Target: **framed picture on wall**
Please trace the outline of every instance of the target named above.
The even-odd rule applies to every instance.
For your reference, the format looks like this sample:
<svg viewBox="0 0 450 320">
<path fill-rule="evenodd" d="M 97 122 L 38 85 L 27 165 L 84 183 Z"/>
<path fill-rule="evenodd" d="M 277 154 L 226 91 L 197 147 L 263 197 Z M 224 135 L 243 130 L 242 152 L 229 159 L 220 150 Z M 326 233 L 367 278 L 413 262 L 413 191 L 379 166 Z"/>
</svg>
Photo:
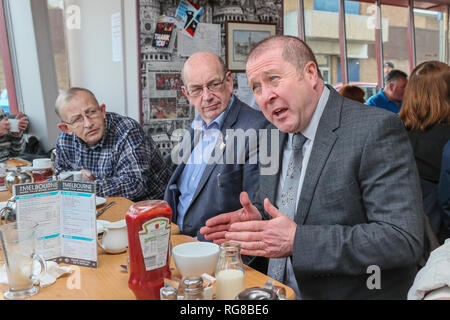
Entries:
<svg viewBox="0 0 450 320">
<path fill-rule="evenodd" d="M 274 23 L 246 22 L 234 21 L 226 21 L 226 61 L 228 69 L 233 72 L 245 72 L 246 58 L 253 46 L 260 41 L 268 37 L 276 34 L 276 24 Z"/>
</svg>

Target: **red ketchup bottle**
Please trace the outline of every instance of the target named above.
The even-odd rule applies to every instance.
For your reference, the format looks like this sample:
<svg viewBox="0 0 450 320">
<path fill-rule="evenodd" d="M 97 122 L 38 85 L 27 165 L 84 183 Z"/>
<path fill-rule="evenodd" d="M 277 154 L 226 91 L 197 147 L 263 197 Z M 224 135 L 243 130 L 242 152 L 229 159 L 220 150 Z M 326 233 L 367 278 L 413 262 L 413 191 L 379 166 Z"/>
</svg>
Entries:
<svg viewBox="0 0 450 320">
<path fill-rule="evenodd" d="M 172 211 L 166 201 L 160 200 L 146 200 L 135 203 L 131 206 L 126 214 L 126 218 L 129 246 L 129 269 L 130 275 L 129 282 L 129 286 L 138 300 L 160 300 L 160 288 L 164 286 L 164 278 L 171 278 L 169 255 L 169 248 Z"/>
</svg>

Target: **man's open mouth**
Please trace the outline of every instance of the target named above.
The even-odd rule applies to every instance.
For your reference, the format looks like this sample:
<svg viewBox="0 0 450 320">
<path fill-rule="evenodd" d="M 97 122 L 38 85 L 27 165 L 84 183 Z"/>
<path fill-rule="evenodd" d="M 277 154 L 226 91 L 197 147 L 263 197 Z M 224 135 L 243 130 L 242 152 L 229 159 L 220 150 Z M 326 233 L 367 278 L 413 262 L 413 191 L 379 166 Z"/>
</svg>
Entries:
<svg viewBox="0 0 450 320">
<path fill-rule="evenodd" d="M 284 113 L 289 109 L 285 107 L 283 107 L 275 109 L 272 113 L 275 117 L 279 117 L 283 115 L 284 115 Z"/>
</svg>

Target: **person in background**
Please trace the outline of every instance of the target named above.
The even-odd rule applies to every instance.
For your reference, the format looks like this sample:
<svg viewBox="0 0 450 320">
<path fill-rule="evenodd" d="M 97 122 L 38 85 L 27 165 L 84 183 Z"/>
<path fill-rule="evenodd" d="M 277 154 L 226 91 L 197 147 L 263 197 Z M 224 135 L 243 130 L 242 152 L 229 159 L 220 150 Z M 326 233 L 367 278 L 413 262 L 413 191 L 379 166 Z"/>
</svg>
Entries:
<svg viewBox="0 0 450 320">
<path fill-rule="evenodd" d="M 249 149 L 251 144 L 246 143 L 245 148 L 238 148 L 238 143 L 232 144 L 230 132 L 253 130 L 258 137 L 258 129 L 266 128 L 269 124 L 261 112 L 253 109 L 238 99 L 233 93 L 233 80 L 231 72 L 227 71 L 222 59 L 213 53 L 205 52 L 194 53 L 185 63 L 182 72 L 183 85 L 182 90 L 192 106 L 199 112 L 192 124 L 188 129 L 180 145 L 189 144 L 183 155 L 186 160 L 178 164 L 170 180 L 165 193 L 165 199 L 173 209 L 173 220 L 179 227 L 182 233 L 200 239 L 204 239 L 199 231 L 208 219 L 220 213 L 240 209 L 239 195 L 241 191 L 246 191 L 253 200 L 259 181 L 259 170 L 256 158 L 253 164 L 249 162 L 250 152 L 258 151 Z M 230 160 L 227 156 L 235 154 L 235 158 Z M 241 152 L 243 161 L 239 162 L 236 160 L 241 157 Z"/>
<path fill-rule="evenodd" d="M 445 145 L 450 138 L 450 68 L 447 64 L 437 61 L 426 61 L 416 66 L 411 75 L 405 91 L 405 95 L 402 108 L 399 114 L 408 132 L 420 176 L 425 212 L 428 216 L 433 230 L 441 244 L 449 235 L 442 220 L 443 213 L 437 197 L 443 150 Z"/>
<path fill-rule="evenodd" d="M 438 191 L 438 197 L 441 208 L 443 211 L 443 224 L 449 238 L 450 236 L 450 139 L 446 144 L 443 151 L 441 168 L 441 172 L 439 180 Z"/>
<path fill-rule="evenodd" d="M 424 267 L 420 269 L 416 276 L 413 284 L 408 293 L 407 300 L 450 300 L 450 237 L 440 246 L 431 252 L 430 256 Z"/>
<path fill-rule="evenodd" d="M 402 101 L 407 83 L 408 82 L 406 73 L 399 70 L 394 69 L 389 72 L 385 77 L 385 87 L 381 89 L 378 93 L 369 98 L 366 103 L 369 106 L 374 106 L 385 109 L 398 114 L 400 110 L 402 105 Z"/>
<path fill-rule="evenodd" d="M 424 267 L 417 274 L 413 285 L 408 292 L 408 300 L 450 300 L 450 232 L 444 243 L 432 252 Z M 450 223 L 450 139 L 443 149 L 441 171 L 439 181 L 438 193 L 439 203 L 444 213 L 443 220 L 446 230 L 449 231 Z"/>
<path fill-rule="evenodd" d="M 58 97 L 55 104 L 57 113 L 61 120 L 57 127 L 62 131 L 56 142 L 56 161 L 55 165 L 57 174 L 66 171 L 82 170 L 84 181 L 95 181 L 97 196 L 122 196 L 133 201 L 148 199 L 162 199 L 171 172 L 152 139 L 146 135 L 140 125 L 133 119 L 114 113 L 105 111 L 105 104 L 100 105 L 92 92 L 83 88 L 71 88 L 62 92 Z"/>
<path fill-rule="evenodd" d="M 349 85 L 347 84 L 342 87 L 339 91 L 340 94 L 345 97 L 362 103 L 366 103 L 364 98 L 365 94 L 364 90 L 357 86 Z"/>
<path fill-rule="evenodd" d="M 384 76 L 386 76 L 389 72 L 395 68 L 394 63 L 390 61 L 386 61 L 384 64 Z"/>
<path fill-rule="evenodd" d="M 15 119 L 19 120 L 19 132 L 10 132 L 10 125 L 8 117 L 4 110 L 0 107 L 0 162 L 5 162 L 10 158 L 19 156 L 25 147 L 25 140 L 23 136 L 23 132 L 27 129 L 29 122 L 27 117 L 24 117 L 22 112 L 20 112 L 16 115 Z"/>
<path fill-rule="evenodd" d="M 293 36 L 274 36 L 257 43 L 248 56 L 246 68 L 247 80 L 265 117 L 274 125 L 274 134 L 278 132 L 280 143 L 270 150 L 280 154 L 279 171 L 272 175 L 260 175 L 260 185 L 256 200 L 252 203 L 245 191 L 241 193 L 241 209 L 209 219 L 201 230 L 206 239 L 220 243 L 224 241 L 240 242 L 243 254 L 269 257 L 268 275 L 290 286 L 301 299 L 405 299 L 416 274 L 423 247 L 423 213 L 418 173 L 406 131 L 397 115 L 375 108 L 368 108 L 360 103 L 344 98 L 322 79 L 314 54 L 304 42 Z M 380 284 L 370 277 L 378 272 Z"/>
</svg>

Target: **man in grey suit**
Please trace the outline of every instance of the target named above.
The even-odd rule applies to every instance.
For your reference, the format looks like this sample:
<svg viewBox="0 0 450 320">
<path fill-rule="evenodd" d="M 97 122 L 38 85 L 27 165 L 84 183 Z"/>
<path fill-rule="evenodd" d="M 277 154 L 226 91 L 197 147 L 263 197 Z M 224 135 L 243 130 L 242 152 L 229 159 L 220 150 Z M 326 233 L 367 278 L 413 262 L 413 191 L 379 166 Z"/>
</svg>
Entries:
<svg viewBox="0 0 450 320">
<path fill-rule="evenodd" d="M 172 153 L 172 160 L 179 164 L 170 179 L 165 194 L 165 199 L 173 209 L 173 221 L 179 226 L 182 233 L 203 239 L 199 231 L 208 219 L 220 213 L 240 209 L 239 195 L 241 191 L 246 191 L 253 200 L 259 181 L 259 171 L 257 159 L 257 143 L 252 143 L 249 135 L 253 133 L 253 140 L 258 134 L 258 129 L 268 126 L 268 122 L 260 111 L 254 110 L 233 95 L 233 81 L 231 73 L 227 71 L 222 60 L 217 55 L 207 52 L 198 52 L 190 57 L 185 63 L 182 73 L 184 85 L 182 89 L 185 96 L 199 113 L 185 134 L 181 143 Z M 240 133 L 243 139 L 239 142 L 234 139 L 236 131 Z"/>
<path fill-rule="evenodd" d="M 280 169 L 276 175 L 260 175 L 260 188 L 254 205 L 244 191 L 240 196 L 243 208 L 211 218 L 201 230 L 207 239 L 220 243 L 227 240 L 240 241 L 243 254 L 270 257 L 268 274 L 291 286 L 302 299 L 405 299 L 417 271 L 417 264 L 422 254 L 423 238 L 423 215 L 418 174 L 407 135 L 400 120 L 393 114 L 377 108 L 370 108 L 341 96 L 331 87 L 324 84 L 311 49 L 298 38 L 287 36 L 275 36 L 262 41 L 250 53 L 246 68 L 249 84 L 261 109 L 268 120 L 279 129 L 279 149 L 271 151 L 280 153 Z M 294 194 L 291 198 L 285 187 L 297 173 L 299 178 L 290 188 Z M 292 144 L 300 135 L 306 142 L 299 148 Z M 300 149 L 300 160 L 291 165 L 291 156 Z M 286 213 L 292 209 L 292 218 Z"/>
</svg>

